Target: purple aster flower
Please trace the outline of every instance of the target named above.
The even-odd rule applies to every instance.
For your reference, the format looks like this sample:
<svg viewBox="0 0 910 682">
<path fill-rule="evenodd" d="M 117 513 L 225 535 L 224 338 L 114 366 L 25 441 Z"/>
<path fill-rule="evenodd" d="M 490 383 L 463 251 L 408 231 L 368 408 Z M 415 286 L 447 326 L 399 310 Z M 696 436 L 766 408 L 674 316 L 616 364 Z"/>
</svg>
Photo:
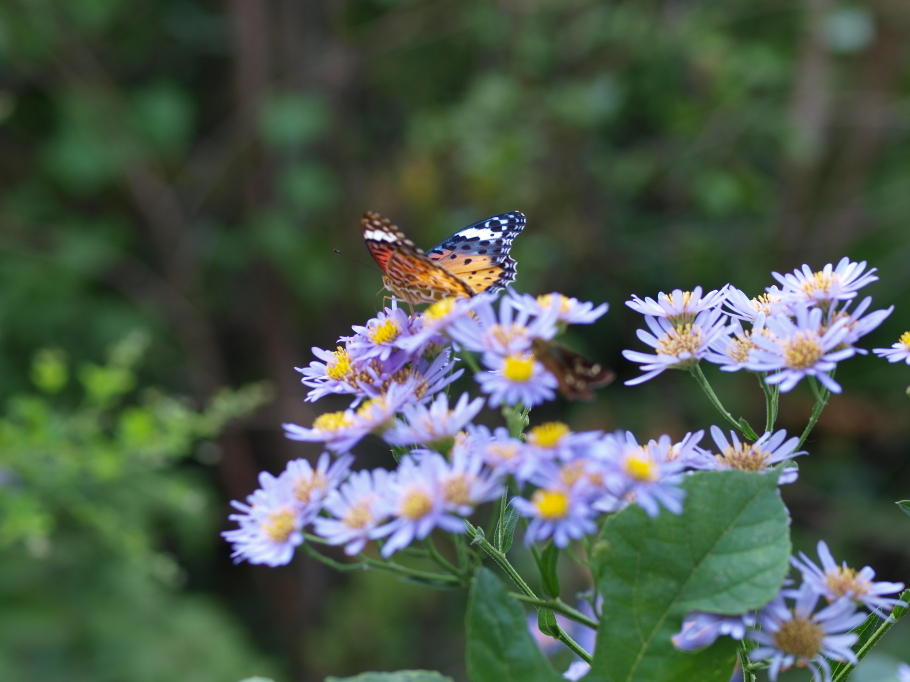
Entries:
<svg viewBox="0 0 910 682">
<path fill-rule="evenodd" d="M 276 478 L 263 471 L 259 477 L 260 488 L 247 497 L 247 505 L 234 500 L 230 504 L 242 513 L 229 515 L 228 519 L 239 522 L 240 528 L 222 532 L 222 536 L 233 545 L 232 557 L 236 563 L 245 560 L 252 564 L 265 564 L 273 567 L 289 563 L 297 546 L 303 542 L 302 530 L 304 519 L 288 478 L 284 477 Z"/>
<path fill-rule="evenodd" d="M 535 491 L 529 500 L 519 497 L 512 498 L 511 504 L 519 514 L 532 519 L 525 532 L 525 541 L 527 545 L 552 538 L 557 547 L 563 548 L 567 546 L 571 539 L 579 539 L 585 535 L 596 533 L 597 527 L 593 519 L 595 513 L 590 505 L 587 492 L 584 486 L 565 487 L 559 484 L 548 488 L 542 488 Z"/>
<path fill-rule="evenodd" d="M 349 394 L 359 392 L 355 380 L 357 373 L 357 361 L 352 359 L 346 348 L 338 346 L 336 351 L 329 351 L 313 346 L 312 353 L 323 362 L 312 361 L 307 368 L 294 368 L 303 375 L 302 383 L 312 388 L 307 394 L 306 401 L 313 402 L 329 394 Z"/>
<path fill-rule="evenodd" d="M 328 493 L 337 488 L 349 474 L 350 466 L 354 459 L 351 455 L 342 456 L 332 463 L 329 453 L 322 453 L 315 468 L 305 459 L 299 459 L 289 462 L 282 475 L 288 478 L 291 489 L 305 519 L 309 519 L 320 511 L 324 499 Z"/>
<path fill-rule="evenodd" d="M 845 597 L 865 606 L 877 615 L 884 618 L 883 608 L 892 608 L 896 606 L 907 606 L 904 602 L 898 599 L 881 596 L 900 593 L 904 587 L 904 583 L 872 582 L 875 572 L 871 567 L 867 566 L 858 571 L 847 566 L 846 562 L 838 566 L 824 541 L 818 541 L 817 550 L 822 566 L 820 567 L 810 560 L 804 553 L 800 552 L 799 558 L 791 558 L 791 564 L 802 573 L 804 585 L 808 585 L 819 595 L 824 597 L 830 602 Z"/>
<path fill-rule="evenodd" d="M 702 290 L 700 286 L 691 291 L 674 290 L 671 294 L 659 293 L 657 301 L 647 296 L 644 300 L 635 295 L 625 304 L 632 309 L 646 316 L 665 320 L 673 326 L 690 324 L 695 321 L 697 316 L 701 313 L 715 309 L 722 305 L 726 297 L 729 284 L 718 290 L 712 290 L 702 298 Z"/>
<path fill-rule="evenodd" d="M 443 452 L 448 452 L 454 443 L 454 438 L 482 409 L 485 401 L 481 397 L 469 402 L 468 393 L 462 394 L 455 406 L 450 410 L 448 406 L 448 395 L 440 392 L 429 406 L 412 404 L 404 406 L 402 410 L 406 423 L 399 421 L 391 428 L 383 434 L 383 439 L 389 444 L 398 446 L 418 444 L 423 444 Z"/>
<path fill-rule="evenodd" d="M 788 304 L 782 300 L 782 293 L 776 286 L 767 287 L 766 293 L 750 299 L 745 293 L 734 287 L 729 288 L 725 304 L 730 310 L 731 317 L 752 323 L 759 314 L 768 317 L 788 312 Z"/>
<path fill-rule="evenodd" d="M 470 317 L 472 305 L 475 305 L 474 298 L 446 298 L 431 305 L 417 315 L 411 326 L 411 335 L 399 340 L 398 345 L 409 352 L 415 353 L 422 350 L 432 343 L 440 343 L 450 326 L 458 320 Z"/>
<path fill-rule="evenodd" d="M 566 324 L 589 324 L 594 322 L 605 314 L 609 308 L 608 304 L 604 303 L 596 307 L 590 302 L 581 302 L 574 298 L 567 297 L 559 293 L 547 294 L 535 297 L 528 294 L 518 294 L 509 288 L 509 294 L 516 300 L 516 307 L 522 309 L 535 316 L 541 316 L 549 313 L 553 306 L 557 306 L 556 322 Z"/>
<path fill-rule="evenodd" d="M 569 461 L 586 456 L 590 447 L 602 437 L 602 432 L 590 432 L 578 433 L 572 432 L 567 424 L 560 422 L 546 422 L 546 423 L 530 428 L 526 435 L 527 448 L 531 456 L 546 460 L 560 459 L 564 461 Z"/>
<path fill-rule="evenodd" d="M 813 272 L 809 266 L 804 264 L 801 269 L 794 270 L 792 274 L 780 274 L 774 271 L 772 275 L 782 286 L 783 299 L 788 301 L 815 304 L 854 298 L 858 290 L 877 279 L 875 267 L 864 273 L 866 262 L 851 262 L 848 257 L 843 257 L 835 268 L 829 262 L 821 271 Z"/>
<path fill-rule="evenodd" d="M 729 636 L 733 639 L 739 641 L 745 637 L 747 629 L 754 626 L 756 622 L 754 614 L 750 613 L 738 615 L 723 615 L 694 611 L 687 614 L 684 618 L 680 632 L 672 637 L 673 645 L 678 649 L 690 651 L 705 647 L 714 643 L 719 636 L 724 635 Z"/>
<path fill-rule="evenodd" d="M 750 659 L 754 661 L 770 660 L 768 674 L 771 682 L 775 682 L 781 670 L 786 671 L 794 665 L 810 668 L 814 682 L 831 682 L 831 672 L 828 660 L 857 664 L 857 659 L 850 647 L 857 641 L 858 636 L 850 631 L 865 620 L 865 613 L 856 613 L 856 606 L 849 598 L 843 598 L 813 614 L 819 595 L 807 583 L 792 595 L 796 602 L 792 609 L 787 607 L 784 596 L 780 594 L 762 610 L 760 618 L 761 630 L 749 630 L 747 637 L 759 643 L 759 647 L 750 652 Z"/>
<path fill-rule="evenodd" d="M 750 370 L 761 372 L 775 372 L 764 379 L 769 384 L 779 384 L 781 392 L 788 392 L 804 377 L 813 376 L 833 393 L 840 393 L 841 387 L 828 373 L 835 369 L 836 363 L 852 356 L 856 351 L 853 347 L 840 348 L 847 336 L 846 320 L 839 319 L 823 330 L 822 325 L 823 310 L 802 305 L 794 308 L 795 321 L 784 315 L 768 318 L 765 324 L 772 336 L 754 335 L 750 338 L 759 347 L 750 351 L 750 358 L 746 366 Z"/>
<path fill-rule="evenodd" d="M 741 442 L 735 432 L 730 431 L 731 440 L 727 440 L 722 430 L 716 426 L 711 426 L 711 434 L 719 451 L 716 455 L 710 451 L 700 450 L 700 456 L 689 463 L 694 468 L 708 470 L 724 470 L 735 469 L 752 472 L 764 472 L 770 470 L 776 464 L 806 453 L 805 451 L 794 452 L 799 442 L 799 437 L 786 438 L 786 430 L 780 430 L 775 433 L 766 432 L 754 443 Z M 792 483 L 798 479 L 798 467 L 786 467 L 781 474 L 778 483 L 782 485 Z"/>
<path fill-rule="evenodd" d="M 841 310 L 837 310 L 832 306 L 827 317 L 827 324 L 830 325 L 839 320 L 843 320 L 847 333 L 842 343 L 843 345 L 852 346 L 861 338 L 875 329 L 893 312 L 894 306 L 866 314 L 865 313 L 872 301 L 872 297 L 865 297 L 852 312 L 847 311 L 852 301 L 848 301 Z M 866 350 L 857 348 L 856 353 L 867 354 Z"/>
<path fill-rule="evenodd" d="M 753 334 L 771 335 L 765 327 L 765 316 L 761 312 L 753 319 L 753 328 L 745 331 L 739 319 L 733 319 L 729 327 L 725 330 L 725 334 L 718 336 L 710 346 L 709 350 L 704 356 L 704 360 L 720 365 L 720 370 L 730 372 L 745 369 L 749 359 L 749 352 L 758 347 L 751 338 Z"/>
<path fill-rule="evenodd" d="M 898 342 L 894 344 L 889 349 L 881 348 L 873 349 L 874 353 L 892 363 L 904 361 L 910 366 L 910 330 L 902 334 Z"/>
<path fill-rule="evenodd" d="M 449 329 L 448 334 L 459 345 L 470 351 L 501 356 L 524 353 L 530 349 L 534 339 L 550 340 L 557 334 L 556 319 L 558 307 L 554 306 L 544 314 L 533 319 L 530 313 L 518 305 L 514 297 L 504 296 L 500 300 L 498 317 L 489 296 L 477 300 L 473 307 L 474 317 L 457 320 Z"/>
<path fill-rule="evenodd" d="M 910 666 L 904 663 L 899 663 L 897 670 L 897 675 L 899 682 L 910 682 Z"/>
<path fill-rule="evenodd" d="M 694 366 L 701 358 L 705 357 L 716 340 L 727 333 L 726 321 L 728 317 L 718 308 L 699 313 L 694 322 L 674 324 L 667 319 L 646 316 L 645 321 L 652 333 L 639 330 L 637 334 L 639 339 L 656 350 L 656 354 L 652 355 L 630 350 L 623 350 L 623 356 L 631 361 L 642 364 L 640 369 L 646 373 L 624 383 L 628 385 L 636 385 L 651 379 L 667 369 L 688 369 Z"/>
<path fill-rule="evenodd" d="M 364 470 L 352 473 L 339 489 L 331 491 L 325 500 L 324 507 L 334 518 L 317 517 L 313 523 L 315 533 L 333 545 L 345 545 L 345 553 L 350 556 L 358 554 L 372 537 L 373 531 L 388 518 L 389 511 L 383 497 L 383 493 L 389 484 L 390 474 L 383 469 L 376 469 L 372 471 Z"/>
<path fill-rule="evenodd" d="M 442 488 L 446 510 L 465 517 L 470 515 L 476 506 L 500 497 L 504 488 L 498 475 L 485 467 L 483 459 L 478 452 L 465 449 L 453 449 L 450 461 L 435 452 L 431 455 L 438 469 L 437 478 Z"/>
<path fill-rule="evenodd" d="M 463 439 L 456 438 L 456 444 L 453 452 L 462 449 L 476 452 L 487 466 L 501 476 L 513 475 L 520 484 L 524 483 L 532 473 L 534 468 L 534 462 L 527 456 L 527 447 L 524 442 L 519 439 L 511 437 L 507 428 L 503 427 L 498 427 L 491 433 L 487 427 L 482 425 L 472 425 Z"/>
<path fill-rule="evenodd" d="M 489 394 L 489 403 L 492 408 L 503 404 L 513 406 L 519 404 L 529 408 L 555 398 L 555 390 L 558 386 L 558 381 L 531 353 L 522 352 L 502 357 L 487 353 L 483 357 L 484 364 L 493 371 L 478 373 L 475 377 L 483 392 Z"/>
<path fill-rule="evenodd" d="M 590 664 L 579 660 L 572 663 L 563 675 L 563 678 L 573 681 L 581 680 L 591 669 Z"/>
<path fill-rule="evenodd" d="M 396 413 L 415 398 L 416 383 L 412 380 L 404 384 L 391 383 L 386 393 L 373 397 L 362 403 L 356 410 L 350 409 L 342 411 L 322 414 L 315 419 L 312 427 L 308 428 L 288 423 L 283 424 L 286 438 L 297 441 L 324 442 L 329 450 L 338 453 L 343 453 L 348 451 L 369 433 L 381 433 L 393 424 Z"/>
<path fill-rule="evenodd" d="M 604 479 L 606 489 L 616 498 L 632 499 L 652 518 L 659 515 L 661 505 L 674 514 L 682 513 L 685 491 L 678 487 L 683 478 L 681 472 L 690 455 L 681 456 L 680 452 L 674 452 L 671 439 L 666 434 L 656 441 L 652 440 L 644 446 L 639 445 L 631 432 L 619 432 L 604 438 L 592 454 L 606 466 Z M 692 439 L 687 444 L 687 448 L 694 448 L 696 439 Z"/>
<path fill-rule="evenodd" d="M 376 318 L 369 320 L 365 326 L 353 326 L 355 335 L 349 338 L 348 351 L 354 356 L 361 358 L 374 358 L 385 361 L 394 352 L 401 348 L 400 343 L 411 335 L 411 321 L 403 309 L 392 306 L 379 313 Z"/>
<path fill-rule="evenodd" d="M 365 397 L 376 396 L 388 391 L 391 386 L 398 384 L 409 386 L 413 389 L 412 400 L 421 403 L 431 400 L 437 393 L 456 380 L 464 373 L 464 369 L 454 369 L 455 363 L 450 348 L 444 348 L 440 354 L 431 360 L 423 357 L 414 357 L 404 352 L 394 355 L 385 363 L 373 361 L 363 369 L 363 377 L 357 382 Z"/>
<path fill-rule="evenodd" d="M 408 456 L 402 459 L 385 492 L 386 502 L 394 519 L 374 531 L 372 537 L 389 537 L 381 551 L 381 555 L 387 558 L 397 551 L 406 547 L 416 539 L 423 540 L 437 527 L 452 533 L 464 533 L 464 521 L 446 510 L 449 505 L 439 474 L 439 464 L 434 456 L 418 459 Z"/>
</svg>

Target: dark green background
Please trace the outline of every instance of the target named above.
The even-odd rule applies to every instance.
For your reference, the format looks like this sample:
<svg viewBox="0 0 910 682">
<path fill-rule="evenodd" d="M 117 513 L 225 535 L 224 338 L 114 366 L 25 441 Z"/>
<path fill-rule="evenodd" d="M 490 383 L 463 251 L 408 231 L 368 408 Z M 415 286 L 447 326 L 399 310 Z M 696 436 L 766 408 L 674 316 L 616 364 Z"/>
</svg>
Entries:
<svg viewBox="0 0 910 682">
<path fill-rule="evenodd" d="M 305 404 L 294 368 L 310 362 L 310 345 L 328 346 L 378 306 L 379 274 L 332 253 L 333 247 L 365 260 L 357 219 L 368 208 L 388 215 L 425 247 L 478 218 L 517 208 L 528 215 L 528 228 L 514 245 L 520 291 L 554 291 L 612 305 L 608 317 L 571 338 L 572 345 L 615 368 L 620 378 L 589 405 L 555 404 L 532 414 L 532 422 L 560 416 L 577 428 L 631 428 L 641 437 L 705 428 L 718 421 L 696 386 L 672 372 L 634 389 L 620 383 L 638 373 L 619 352 L 642 347 L 633 334 L 643 321 L 622 304 L 631 295 L 731 282 L 755 296 L 772 281 L 769 273 L 851 257 L 878 266 L 882 280 L 867 288 L 879 308 L 895 304 L 897 311 L 864 345 L 889 346 L 910 324 L 910 6 L 897 0 L 625 0 L 347 0 L 149 0 L 4 0 L 0 5 L 0 398 L 30 391 L 29 364 L 38 348 L 62 348 L 73 363 L 103 361 L 107 347 L 138 328 L 152 338 L 138 381 L 202 404 L 215 388 L 269 379 L 276 399 L 166 474 L 190 478 L 209 501 L 193 516 L 194 535 L 148 517 L 150 547 L 177 567 L 163 578 L 94 540 L 92 528 L 63 513 L 50 536 L 10 540 L 0 552 L 0 670 L 16 670 L 15 680 L 225 681 L 260 672 L 284 680 L 314 680 L 366 670 L 427 667 L 463 677 L 461 622 L 465 594 L 431 592 L 371 573 L 345 579 L 303 558 L 280 570 L 232 565 L 216 532 L 226 527 L 227 501 L 250 493 L 258 470 L 279 471 L 288 458 L 317 455 L 319 449 L 281 439 L 281 421 L 305 423 L 344 402 Z M 910 368 L 860 356 L 837 371 L 846 394 L 833 398 L 802 458 L 800 482 L 785 489 L 797 547 L 813 551 L 819 537 L 856 565 L 872 564 L 883 579 L 910 581 L 910 522 L 892 503 L 910 496 Z M 708 371 L 725 403 L 757 424 L 762 418 L 761 393 L 752 377 Z M 812 404 L 802 385 L 782 400 L 781 425 L 799 430 Z M 377 443 L 362 445 L 364 466 L 388 461 Z M 71 385 L 55 399 L 63 410 L 80 399 Z"/>
</svg>

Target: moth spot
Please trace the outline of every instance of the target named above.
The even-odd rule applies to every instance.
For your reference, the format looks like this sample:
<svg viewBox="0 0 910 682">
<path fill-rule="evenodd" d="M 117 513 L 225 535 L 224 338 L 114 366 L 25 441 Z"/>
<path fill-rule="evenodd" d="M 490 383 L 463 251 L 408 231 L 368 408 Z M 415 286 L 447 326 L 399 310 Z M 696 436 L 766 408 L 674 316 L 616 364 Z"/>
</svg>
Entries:
<svg viewBox="0 0 910 682">
<path fill-rule="evenodd" d="M 472 259 L 468 258 L 464 260 L 464 264 L 466 265 L 471 263 L 472 261 Z"/>
<path fill-rule="evenodd" d="M 478 254 L 483 255 L 487 253 L 487 249 L 479 249 L 478 252 Z"/>
<path fill-rule="evenodd" d="M 471 246 L 469 244 L 466 244 L 462 245 L 461 249 L 465 251 L 469 251 L 471 250 Z"/>
<path fill-rule="evenodd" d="M 453 253 L 450 257 L 450 259 L 455 259 L 457 256 L 458 255 Z"/>
</svg>

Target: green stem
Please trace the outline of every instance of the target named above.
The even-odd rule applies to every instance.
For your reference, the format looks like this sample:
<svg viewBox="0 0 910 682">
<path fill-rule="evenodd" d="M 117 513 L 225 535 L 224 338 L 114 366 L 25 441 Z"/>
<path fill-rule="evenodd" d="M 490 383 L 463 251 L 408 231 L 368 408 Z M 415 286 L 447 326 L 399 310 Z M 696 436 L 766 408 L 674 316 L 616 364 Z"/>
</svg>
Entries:
<svg viewBox="0 0 910 682">
<path fill-rule="evenodd" d="M 444 582 L 455 584 L 463 584 L 464 581 L 458 577 L 446 574 L 432 572 L 422 571 L 408 567 L 389 561 L 381 561 L 373 559 L 361 553 L 358 557 L 359 561 L 368 566 L 427 581 Z"/>
<path fill-rule="evenodd" d="M 458 577 L 461 578 L 463 574 L 459 569 L 443 557 L 436 547 L 431 535 L 428 535 L 425 540 L 425 544 L 431 557 L 440 567 Z"/>
<path fill-rule="evenodd" d="M 338 571 L 345 572 L 359 570 L 367 570 L 363 564 L 355 563 L 348 564 L 336 561 L 319 553 L 309 545 L 306 541 L 301 546 L 304 551 L 310 556 L 324 564 Z"/>
<path fill-rule="evenodd" d="M 598 621 L 592 619 L 581 612 L 571 607 L 558 599 L 552 600 L 544 600 L 537 598 L 532 598 L 522 594 L 514 593 L 510 593 L 510 596 L 524 603 L 530 604 L 538 608 L 545 608 L 554 612 L 559 613 L 571 619 L 595 630 L 599 627 Z"/>
<path fill-rule="evenodd" d="M 856 653 L 858 661 L 861 661 L 878 642 L 894 625 L 901 617 L 907 613 L 907 609 L 900 607 L 895 607 L 892 612 L 891 616 L 885 620 Z M 833 677 L 832 682 L 844 682 L 856 666 L 848 665 L 840 670 Z M 910 596 L 910 590 L 905 590 L 901 595 L 901 600 L 907 600 Z"/>
<path fill-rule="evenodd" d="M 590 665 L 591 665 L 593 661 L 591 655 L 582 647 L 576 642 L 563 630 L 557 626 L 553 636 L 556 639 L 564 643 L 580 658 Z"/>
<path fill-rule="evenodd" d="M 816 403 L 813 408 L 809 421 L 802 434 L 796 449 L 797 451 L 801 448 L 817 422 L 830 397 L 830 391 L 823 386 L 819 389 L 819 385 L 815 377 L 809 377 L 810 385 L 816 398 Z"/>
<path fill-rule="evenodd" d="M 512 580 L 526 596 L 537 599 L 536 595 L 511 565 L 504 554 L 498 550 L 484 538 L 479 536 L 476 528 L 470 522 L 465 521 L 468 537 L 472 538 L 472 544 L 478 544 L 481 548 Z"/>
<path fill-rule="evenodd" d="M 741 423 L 734 418 L 724 407 L 710 385 L 699 364 L 697 363 L 690 368 L 690 372 L 707 396 L 709 400 L 725 419 L 733 426 L 745 436 L 749 437 L 749 435 Z"/>
<path fill-rule="evenodd" d="M 743 682 L 756 682 L 756 675 L 749 669 L 750 663 L 747 646 L 745 639 L 742 639 L 738 648 L 738 652 L 741 666 L 743 670 Z"/>
<path fill-rule="evenodd" d="M 460 355 L 475 375 L 480 373 L 482 371 L 473 353 L 467 350 L 463 350 Z"/>
<path fill-rule="evenodd" d="M 765 395 L 766 409 L 766 418 L 765 433 L 772 431 L 777 418 L 779 399 L 779 385 L 770 385 L 765 382 L 765 378 L 767 377 L 767 373 L 762 373 L 757 375 L 761 386 Z"/>
</svg>

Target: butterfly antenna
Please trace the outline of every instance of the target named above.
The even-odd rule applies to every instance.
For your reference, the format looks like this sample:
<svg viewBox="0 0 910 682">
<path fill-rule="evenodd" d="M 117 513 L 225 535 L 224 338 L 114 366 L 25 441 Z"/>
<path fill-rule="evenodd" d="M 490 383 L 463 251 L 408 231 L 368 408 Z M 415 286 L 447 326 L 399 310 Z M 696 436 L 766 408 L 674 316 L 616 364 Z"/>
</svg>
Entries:
<svg viewBox="0 0 910 682">
<path fill-rule="evenodd" d="M 337 249 L 333 249 L 334 253 L 341 255 L 353 261 L 354 262 L 369 268 L 375 270 L 381 274 L 384 274 L 380 269 L 374 266 L 370 265 L 348 255 Z"/>
</svg>

